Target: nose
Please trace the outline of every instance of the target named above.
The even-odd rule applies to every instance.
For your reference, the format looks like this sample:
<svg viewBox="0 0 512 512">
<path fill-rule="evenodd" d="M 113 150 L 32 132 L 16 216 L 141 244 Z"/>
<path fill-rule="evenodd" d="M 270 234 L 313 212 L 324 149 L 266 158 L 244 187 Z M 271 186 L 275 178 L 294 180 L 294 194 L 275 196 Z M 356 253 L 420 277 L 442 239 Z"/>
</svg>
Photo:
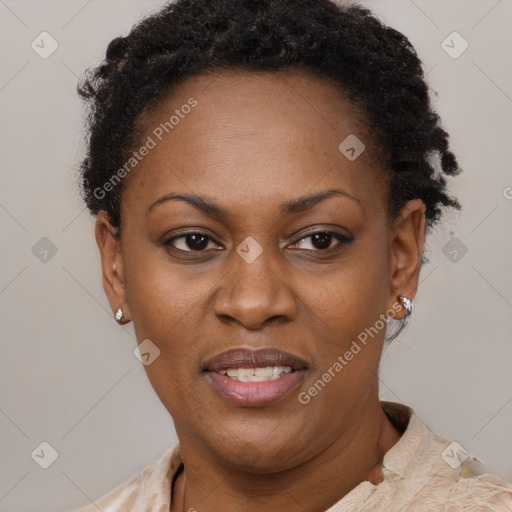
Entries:
<svg viewBox="0 0 512 512">
<path fill-rule="evenodd" d="M 295 318 L 297 307 L 295 297 L 289 285 L 289 275 L 268 251 L 264 250 L 253 262 L 246 261 L 236 253 L 233 254 L 232 261 L 227 262 L 231 269 L 219 285 L 217 292 L 214 296 L 214 313 L 224 322 L 237 322 L 248 329 L 256 330 L 273 321 L 289 321 Z"/>
</svg>

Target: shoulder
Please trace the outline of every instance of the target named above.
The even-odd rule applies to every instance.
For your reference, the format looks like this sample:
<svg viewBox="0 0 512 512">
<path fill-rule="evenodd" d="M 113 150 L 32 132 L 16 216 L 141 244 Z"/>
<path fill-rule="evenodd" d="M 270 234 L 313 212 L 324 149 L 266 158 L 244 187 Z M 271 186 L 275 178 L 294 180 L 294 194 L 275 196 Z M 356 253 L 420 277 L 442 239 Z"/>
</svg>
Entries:
<svg viewBox="0 0 512 512">
<path fill-rule="evenodd" d="M 482 511 L 497 512 L 512 512 L 512 485 L 496 476 L 488 473 L 484 465 L 476 458 L 471 455 L 458 444 L 431 433 L 425 433 L 425 443 L 420 443 L 422 449 L 418 450 L 424 456 L 419 458 L 429 470 L 422 476 L 427 483 L 417 496 L 417 503 L 433 512 L 478 512 Z"/>
<path fill-rule="evenodd" d="M 484 474 L 470 477 L 461 477 L 454 482 L 436 475 L 418 498 L 418 504 L 429 505 L 428 510 L 442 512 L 478 512 L 482 511 L 497 512 L 512 512 L 512 485 L 491 474 Z"/>
<path fill-rule="evenodd" d="M 171 481 L 180 464 L 181 456 L 178 443 L 175 443 L 161 455 L 159 459 L 141 469 L 139 473 L 128 478 L 99 498 L 93 501 L 89 505 L 72 511 L 73 512 L 110 512 L 135 512 L 140 510 L 157 512 L 169 510 Z"/>
<path fill-rule="evenodd" d="M 103 512 L 117 512 L 121 510 L 132 510 L 136 502 L 140 495 L 141 481 L 141 475 L 135 475 L 127 479 L 95 501 L 84 507 L 75 510 L 72 512 L 96 512 L 100 510 Z M 150 464 L 143 469 L 147 470 L 151 468 Z"/>
<path fill-rule="evenodd" d="M 383 457 L 387 481 L 378 497 L 388 502 L 392 510 L 392 504 L 399 503 L 404 511 L 453 512 L 512 512 L 512 484 L 504 481 L 498 477 L 488 473 L 487 468 L 460 445 L 436 434 L 416 415 L 413 409 L 395 405 L 398 411 L 404 410 L 402 424 L 406 424 L 406 429 L 400 441 Z"/>
</svg>

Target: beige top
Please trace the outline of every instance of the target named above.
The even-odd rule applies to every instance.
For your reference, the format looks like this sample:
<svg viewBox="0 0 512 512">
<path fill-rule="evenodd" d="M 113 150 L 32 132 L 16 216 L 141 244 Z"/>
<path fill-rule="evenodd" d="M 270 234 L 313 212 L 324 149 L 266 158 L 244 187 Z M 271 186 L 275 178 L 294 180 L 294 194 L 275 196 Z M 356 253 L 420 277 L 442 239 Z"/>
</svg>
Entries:
<svg viewBox="0 0 512 512">
<path fill-rule="evenodd" d="M 512 512 L 512 485 L 490 474 L 478 474 L 475 470 L 477 460 L 469 456 L 459 446 L 432 433 L 408 406 L 392 402 L 381 402 L 382 408 L 400 431 L 405 430 L 401 438 L 385 455 L 383 461 L 384 480 L 377 485 L 364 480 L 325 512 L 373 512 L 377 511 L 426 512 L 474 512 L 489 511 Z M 158 460 L 142 469 L 140 473 L 122 483 L 93 503 L 73 512 L 170 512 L 171 486 L 183 467 L 179 445 L 175 442 Z"/>
</svg>

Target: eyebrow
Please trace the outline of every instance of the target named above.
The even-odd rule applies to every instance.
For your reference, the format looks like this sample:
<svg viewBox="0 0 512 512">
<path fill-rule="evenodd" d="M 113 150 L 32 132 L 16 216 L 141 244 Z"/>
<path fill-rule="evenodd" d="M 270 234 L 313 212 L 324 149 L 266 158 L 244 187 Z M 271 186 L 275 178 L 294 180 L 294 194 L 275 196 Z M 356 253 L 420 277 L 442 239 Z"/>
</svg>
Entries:
<svg viewBox="0 0 512 512">
<path fill-rule="evenodd" d="M 280 212 L 284 215 L 290 215 L 310 209 L 322 201 L 334 196 L 346 197 L 357 203 L 362 207 L 360 200 L 356 197 L 340 189 L 330 189 L 325 191 L 316 193 L 298 198 L 284 203 L 280 207 Z M 219 217 L 229 217 L 229 211 L 213 201 L 195 194 L 182 194 L 170 193 L 160 198 L 150 205 L 146 213 L 148 214 L 158 205 L 173 200 L 178 200 L 183 201 L 191 205 L 209 215 Z"/>
</svg>

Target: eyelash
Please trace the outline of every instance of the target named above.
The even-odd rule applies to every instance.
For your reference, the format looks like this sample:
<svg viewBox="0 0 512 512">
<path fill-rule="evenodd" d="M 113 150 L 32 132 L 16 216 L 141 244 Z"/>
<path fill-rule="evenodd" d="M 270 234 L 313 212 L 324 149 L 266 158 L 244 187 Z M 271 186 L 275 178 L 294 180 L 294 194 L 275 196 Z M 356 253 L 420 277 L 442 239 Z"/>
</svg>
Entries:
<svg viewBox="0 0 512 512">
<path fill-rule="evenodd" d="M 319 230 L 307 234 L 302 237 L 291 245 L 295 245 L 303 240 L 319 234 L 325 234 L 333 236 L 338 242 L 338 246 L 332 247 L 325 249 L 305 249 L 306 251 L 327 254 L 340 250 L 343 245 L 347 245 L 353 241 L 353 238 L 335 232 L 323 230 Z M 163 245 L 167 247 L 169 246 L 182 253 L 194 253 L 199 254 L 208 252 L 205 250 L 182 250 L 172 246 L 173 242 L 179 239 L 186 238 L 187 236 L 196 235 L 204 236 L 210 241 L 217 243 L 214 238 L 207 234 L 199 231 L 190 231 L 173 237 L 164 241 Z"/>
</svg>

